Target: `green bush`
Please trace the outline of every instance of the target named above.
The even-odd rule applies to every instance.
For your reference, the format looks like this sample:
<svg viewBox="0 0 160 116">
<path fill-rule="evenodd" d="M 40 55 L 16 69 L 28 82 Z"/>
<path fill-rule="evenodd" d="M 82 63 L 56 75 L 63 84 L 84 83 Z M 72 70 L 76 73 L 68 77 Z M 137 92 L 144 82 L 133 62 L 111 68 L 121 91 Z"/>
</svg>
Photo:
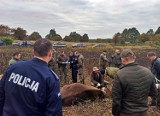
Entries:
<svg viewBox="0 0 160 116">
<path fill-rule="evenodd" d="M 12 38 L 14 37 L 7 36 L 5 37 L 0 37 L 0 41 L 1 39 L 5 44 L 6 45 L 11 45 L 14 39 Z"/>
<path fill-rule="evenodd" d="M 160 46 L 160 42 L 155 42 L 155 45 Z"/>
<path fill-rule="evenodd" d="M 117 43 L 116 44 L 114 43 L 109 44 L 112 46 L 127 46 L 127 44 L 123 44 Z"/>
</svg>

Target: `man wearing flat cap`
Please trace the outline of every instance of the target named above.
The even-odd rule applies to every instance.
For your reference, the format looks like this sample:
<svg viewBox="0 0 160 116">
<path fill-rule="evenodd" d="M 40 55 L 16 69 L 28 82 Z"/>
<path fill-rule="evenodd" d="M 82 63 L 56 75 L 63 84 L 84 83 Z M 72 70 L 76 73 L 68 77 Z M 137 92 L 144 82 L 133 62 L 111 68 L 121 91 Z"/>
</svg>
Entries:
<svg viewBox="0 0 160 116">
<path fill-rule="evenodd" d="M 99 67 L 93 67 L 93 72 L 91 74 L 91 85 L 92 85 L 102 90 L 103 92 L 105 90 L 106 82 L 105 84 L 104 79 L 101 73 L 98 68 Z"/>
<path fill-rule="evenodd" d="M 115 116 L 149 116 L 147 115 L 148 105 L 148 96 L 151 96 L 152 98 L 156 98 L 157 91 L 154 83 L 154 77 L 150 70 L 142 66 L 141 66 L 135 62 L 136 58 L 135 54 L 129 49 L 124 49 L 121 53 L 121 59 L 124 66 L 119 70 L 114 78 L 114 81 L 112 91 L 112 99 L 113 97 L 112 106 L 112 114 Z"/>
</svg>

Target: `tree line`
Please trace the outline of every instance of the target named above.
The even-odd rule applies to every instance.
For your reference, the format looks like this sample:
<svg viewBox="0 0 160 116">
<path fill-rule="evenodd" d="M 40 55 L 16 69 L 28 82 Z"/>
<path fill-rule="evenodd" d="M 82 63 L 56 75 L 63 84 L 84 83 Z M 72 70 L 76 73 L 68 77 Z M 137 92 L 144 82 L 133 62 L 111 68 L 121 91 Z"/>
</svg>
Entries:
<svg viewBox="0 0 160 116">
<path fill-rule="evenodd" d="M 150 29 L 145 33 L 140 34 L 138 30 L 134 27 L 133 28 L 125 29 L 122 31 L 122 33 L 119 32 L 114 35 L 113 38 L 113 43 L 125 43 L 123 42 L 138 43 L 153 42 L 160 42 L 160 27 L 158 27 L 158 28 L 154 33 L 154 30 L 152 29 Z"/>
<path fill-rule="evenodd" d="M 76 42 L 98 42 L 115 43 L 122 44 L 126 42 L 135 43 L 143 43 L 147 41 L 158 42 L 160 41 L 160 26 L 154 33 L 154 30 L 153 29 L 149 29 L 146 33 L 139 34 L 141 33 L 134 27 L 133 28 L 125 29 L 120 33 L 121 32 L 114 34 L 113 38 L 109 39 L 103 39 L 99 38 L 95 39 L 89 39 L 89 38 L 88 34 L 80 35 L 79 33 L 75 32 L 71 32 L 69 35 L 62 38 L 60 34 L 57 34 L 56 30 L 55 29 L 51 29 L 47 35 L 46 34 L 45 39 L 47 39 L 55 41 L 59 41 Z M 24 40 L 32 40 L 34 41 L 42 37 L 38 32 L 34 32 L 29 35 L 27 35 L 27 31 L 24 29 L 20 27 L 16 28 L 10 28 L 9 26 L 0 24 L 0 40 L 3 40 L 9 43 L 9 44 L 11 43 L 10 39 Z M 7 39 L 8 37 L 9 39 Z"/>
<path fill-rule="evenodd" d="M 4 37 L 9 36 L 14 38 L 18 40 L 36 40 L 40 38 L 42 38 L 42 37 L 38 32 L 34 32 L 29 35 L 27 35 L 27 31 L 24 29 L 20 27 L 16 28 L 11 28 L 8 26 L 4 25 L 0 25 L 0 37 Z M 62 41 L 62 40 L 70 42 L 70 41 L 77 42 L 88 42 L 89 40 L 88 34 L 81 35 L 76 32 L 71 32 L 69 36 L 65 36 L 64 38 L 60 37 L 62 36 L 58 34 L 57 33 L 55 29 L 52 29 L 48 32 L 50 33 L 46 35 L 45 38 L 46 39 L 52 40 L 55 41 Z"/>
</svg>

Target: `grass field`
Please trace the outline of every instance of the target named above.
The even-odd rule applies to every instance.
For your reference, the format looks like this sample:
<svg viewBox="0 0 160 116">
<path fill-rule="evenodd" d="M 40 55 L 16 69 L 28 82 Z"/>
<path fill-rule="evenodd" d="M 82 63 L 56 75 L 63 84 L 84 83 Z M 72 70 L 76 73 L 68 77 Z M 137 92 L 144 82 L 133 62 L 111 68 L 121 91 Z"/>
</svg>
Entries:
<svg viewBox="0 0 160 116">
<path fill-rule="evenodd" d="M 99 56 L 104 49 L 107 50 L 107 57 L 110 58 L 114 51 L 117 48 L 121 50 L 124 48 L 128 48 L 132 49 L 137 57 L 137 62 L 142 65 L 149 68 L 150 66 L 150 62 L 146 59 L 147 52 L 151 51 L 155 51 L 158 55 L 160 54 L 160 50 L 159 48 L 155 48 L 148 46 L 113 46 L 106 44 L 106 46 L 101 48 L 101 47 L 92 49 L 92 45 L 95 43 L 90 43 L 88 47 L 82 48 L 72 48 L 71 45 L 73 43 L 67 43 L 68 47 L 66 48 L 56 48 L 57 52 L 59 50 L 64 50 L 67 55 L 68 55 L 69 51 L 79 51 L 83 54 L 85 59 L 84 64 L 85 84 L 90 85 L 90 75 L 93 66 L 98 66 L 99 58 Z M 64 107 L 63 108 L 63 115 L 66 116 L 111 116 L 111 98 L 106 98 L 102 100 L 97 100 L 93 102 L 89 101 L 85 101 L 82 105 L 81 102 L 78 106 Z M 22 53 L 22 59 L 24 60 L 32 58 L 32 47 L 25 47 L 7 46 L 0 46 L 0 66 L 1 66 L 0 70 L 0 74 L 3 74 L 7 68 L 8 66 L 8 62 L 11 58 L 13 53 L 17 51 Z M 159 115 L 155 110 L 150 108 L 149 111 L 150 116 L 154 116 Z M 71 76 L 70 77 L 71 73 L 69 67 L 68 70 L 68 80 L 70 80 Z"/>
</svg>

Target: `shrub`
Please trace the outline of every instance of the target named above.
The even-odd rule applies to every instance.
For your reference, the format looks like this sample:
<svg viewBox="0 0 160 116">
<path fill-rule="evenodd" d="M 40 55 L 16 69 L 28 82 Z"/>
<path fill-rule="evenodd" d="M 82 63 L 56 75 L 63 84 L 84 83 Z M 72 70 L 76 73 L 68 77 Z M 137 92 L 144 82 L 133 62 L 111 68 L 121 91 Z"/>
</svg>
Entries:
<svg viewBox="0 0 160 116">
<path fill-rule="evenodd" d="M 6 36 L 5 37 L 1 37 L 0 40 L 1 40 L 7 45 L 11 45 L 14 39 L 12 38 L 14 37 Z"/>
</svg>

